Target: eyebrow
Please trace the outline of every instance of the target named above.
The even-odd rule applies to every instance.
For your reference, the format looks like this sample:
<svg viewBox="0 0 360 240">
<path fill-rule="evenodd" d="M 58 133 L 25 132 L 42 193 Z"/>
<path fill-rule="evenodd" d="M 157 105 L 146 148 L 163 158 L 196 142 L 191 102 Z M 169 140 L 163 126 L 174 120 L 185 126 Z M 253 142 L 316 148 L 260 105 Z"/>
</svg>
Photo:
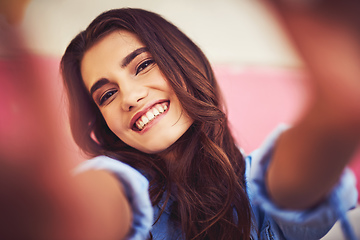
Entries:
<svg viewBox="0 0 360 240">
<path fill-rule="evenodd" d="M 99 80 L 95 82 L 97 83 L 93 83 L 95 84 L 91 87 L 90 92 L 91 97 L 95 91 L 100 88 L 106 84 L 108 84 L 110 81 L 108 79 L 102 78 Z"/>
<path fill-rule="evenodd" d="M 121 64 L 122 69 L 123 68 L 127 66 L 133 60 L 139 55 L 144 52 L 146 52 L 148 51 L 147 47 L 143 47 L 135 50 L 126 56 L 123 60 Z M 102 78 L 100 79 L 94 83 L 90 90 L 90 95 L 92 96 L 94 92 L 106 84 L 110 83 L 110 81 L 109 80 L 105 78 Z"/>
<path fill-rule="evenodd" d="M 129 63 L 139 55 L 144 52 L 147 52 L 148 51 L 147 47 L 141 47 L 143 48 L 139 48 L 135 50 L 126 56 L 122 62 L 121 66 L 122 68 L 126 67 Z"/>
</svg>

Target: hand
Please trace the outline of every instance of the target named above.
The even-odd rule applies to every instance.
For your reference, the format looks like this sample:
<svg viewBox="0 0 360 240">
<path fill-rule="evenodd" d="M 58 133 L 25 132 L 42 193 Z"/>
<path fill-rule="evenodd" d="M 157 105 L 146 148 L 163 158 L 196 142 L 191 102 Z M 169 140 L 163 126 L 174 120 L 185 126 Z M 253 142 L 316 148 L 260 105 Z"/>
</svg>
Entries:
<svg viewBox="0 0 360 240">
<path fill-rule="evenodd" d="M 6 42 L 13 44 L 7 48 L 8 55 L 0 60 L 0 209 L 0 239 L 72 240 L 120 239 L 128 232 L 131 222 L 131 212 L 118 180 L 107 172 L 97 171 L 87 172 L 76 177 L 71 175 L 74 165 L 80 161 L 63 149 L 67 139 L 58 114 L 58 106 L 54 102 L 52 89 L 48 83 L 56 80 L 46 78 L 45 68 L 40 69 L 22 46 L 17 44 L 16 49 L 12 49 L 14 42 L 18 43 L 22 40 L 8 32 L 8 35 L 0 34 L 0 38 L 5 38 Z"/>
<path fill-rule="evenodd" d="M 273 9 L 280 22 L 299 52 L 309 73 L 313 96 L 309 109 L 295 125 L 279 139 L 268 174 L 268 189 L 275 202 L 284 207 L 293 208 L 306 208 L 314 206 L 326 196 L 336 183 L 344 168 L 349 162 L 360 141 L 360 49 L 359 43 L 360 21 L 360 2 L 348 0 L 342 1 L 299 1 L 271 0 L 266 3 Z"/>
</svg>

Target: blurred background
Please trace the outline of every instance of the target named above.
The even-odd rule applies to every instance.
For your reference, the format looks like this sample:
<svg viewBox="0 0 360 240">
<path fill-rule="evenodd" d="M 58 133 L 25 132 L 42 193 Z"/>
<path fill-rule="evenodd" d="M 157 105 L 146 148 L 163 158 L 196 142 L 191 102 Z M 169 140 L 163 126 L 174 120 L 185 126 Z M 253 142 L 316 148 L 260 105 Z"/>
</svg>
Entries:
<svg viewBox="0 0 360 240">
<path fill-rule="evenodd" d="M 214 69 L 224 93 L 229 109 L 229 117 L 234 126 L 234 132 L 243 148 L 248 152 L 253 150 L 261 144 L 267 134 L 280 122 L 286 122 L 291 123 L 301 111 L 307 93 L 302 87 L 301 62 L 274 18 L 260 1 L 248 0 L 225 0 L 221 1 L 211 0 L 155 0 L 151 1 L 143 0 L 32 0 L 28 5 L 22 22 L 19 26 L 23 32 L 28 47 L 49 74 L 49 79 L 59 79 L 58 64 L 65 49 L 74 36 L 82 30 L 98 15 L 102 12 L 114 8 L 129 7 L 142 8 L 158 13 L 176 25 L 190 37 L 205 53 L 213 65 Z M 55 88 L 61 87 L 56 83 Z"/>
<path fill-rule="evenodd" d="M 22 26 L 25 30 L 29 45 L 36 53 L 60 56 L 71 39 L 88 25 L 92 19 L 102 12 L 113 8 L 128 7 L 144 8 L 160 14 L 175 24 L 194 40 L 201 47 L 212 62 L 218 64 L 264 65 L 268 66 L 295 67 L 299 65 L 299 61 L 278 27 L 260 1 L 248 0 L 225 0 L 221 1 L 211 0 L 184 0 L 180 1 L 174 0 L 96 0 L 92 1 L 82 0 L 32 0 L 29 5 Z"/>
<path fill-rule="evenodd" d="M 29 52 L 32 68 L 41 76 L 38 80 L 51 98 L 53 110 L 57 113 L 56 127 L 65 135 L 61 140 L 57 139 L 58 146 L 79 161 L 85 160 L 86 156 L 82 155 L 73 142 L 69 128 L 66 110 L 66 99 L 59 70 L 59 62 L 65 49 L 74 36 L 86 27 L 100 13 L 109 9 L 127 7 L 143 8 L 158 13 L 176 25 L 192 39 L 205 53 L 212 64 L 228 107 L 228 113 L 234 136 L 247 154 L 257 148 L 271 131 L 281 122 L 291 124 L 300 116 L 306 106 L 309 93 L 303 83 L 308 79 L 302 63 L 274 17 L 260 0 L 151 0 L 30 0 L 16 0 L 28 2 L 23 19 L 11 26 L 22 35 L 21 39 Z M 13 136 L 13 130 L 19 126 L 7 113 L 14 113 L 14 119 L 26 119 L 24 113 L 15 111 L 10 103 L 2 105 L 0 112 L 0 141 L 5 147 L 10 141 L 1 136 Z M 8 71 L 5 67 L 7 63 L 6 49 L 0 44 L 0 68 L 2 76 L 7 76 Z M 356 173 L 360 183 L 360 154 L 356 154 L 351 167 Z M 334 228 L 335 233 L 328 235 L 325 239 L 341 239 L 341 232 L 339 226 Z M 3 94 L 7 92 L 4 87 L 0 99 L 15 101 L 17 97 L 8 92 L 8 97 Z M 352 215 L 353 222 L 358 222 L 360 214 Z M 0 0 L 1 4 L 12 0 Z M 3 77 L 2 82 L 10 81 Z"/>
<path fill-rule="evenodd" d="M 22 31 L 27 46 L 38 63 L 39 71 L 46 75 L 45 80 L 57 99 L 59 111 L 63 117 L 63 125 L 68 129 L 66 113 L 65 99 L 58 67 L 62 55 L 68 44 L 76 34 L 85 29 L 90 22 L 103 11 L 115 8 L 128 7 L 141 8 L 156 12 L 175 24 L 191 38 L 205 52 L 213 66 L 227 104 L 229 117 L 236 138 L 240 146 L 248 153 L 257 148 L 268 134 L 281 122 L 290 124 L 297 120 L 306 106 L 308 95 L 307 90 L 303 84 L 307 77 L 303 69 L 302 63 L 277 21 L 261 0 L 194 0 L 92 0 L 32 0 L 28 3 L 23 19 L 18 27 Z M 352 166 L 360 174 L 360 159 Z"/>
<path fill-rule="evenodd" d="M 64 146 L 78 152 L 72 141 L 66 114 L 66 97 L 62 88 L 62 82 L 59 71 L 59 63 L 64 50 L 75 35 L 86 28 L 93 19 L 102 12 L 113 8 L 130 7 L 146 9 L 160 14 L 183 30 L 205 52 L 213 66 L 228 107 L 228 114 L 235 138 L 247 154 L 257 148 L 265 138 L 279 123 L 284 122 L 290 124 L 297 120 L 306 106 L 308 95 L 304 82 L 307 78 L 301 61 L 273 15 L 260 0 L 225 0 L 221 1 L 211 0 L 151 0 L 30 0 L 0 0 L 6 3 L 27 2 L 23 18 L 15 26 L 23 36 L 24 44 L 32 56 L 32 60 L 35 64 L 35 70 L 42 74 L 43 83 L 53 95 L 56 104 L 54 109 L 58 112 L 61 123 L 67 136 Z M 360 173 L 360 160 L 354 163 L 353 168 Z M 81 155 L 80 159 L 87 158 Z"/>
</svg>

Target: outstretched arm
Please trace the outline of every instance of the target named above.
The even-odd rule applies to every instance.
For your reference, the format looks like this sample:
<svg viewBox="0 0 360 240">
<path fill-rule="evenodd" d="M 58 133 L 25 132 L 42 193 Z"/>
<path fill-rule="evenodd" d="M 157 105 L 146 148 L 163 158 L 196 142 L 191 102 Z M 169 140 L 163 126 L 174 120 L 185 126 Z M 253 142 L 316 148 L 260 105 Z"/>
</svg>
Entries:
<svg viewBox="0 0 360 240">
<path fill-rule="evenodd" d="M 87 171 L 74 177 L 71 173 L 76 159 L 62 148 L 65 141 L 58 115 L 56 114 L 52 99 L 53 94 L 46 85 L 47 81 L 41 79 L 46 77 L 43 73 L 36 71 L 32 60 L 25 51 L 15 50 L 6 45 L 12 57 L 0 58 L 0 191 L 0 239 L 73 240 L 96 240 L 100 239 L 109 240 L 122 239 L 130 229 L 132 214 L 128 201 L 124 193 L 122 186 L 116 178 L 107 172 L 103 171 Z M 10 43 L 17 41 L 21 42 L 18 37 L 4 31 L 0 36 L 0 40 Z"/>
<path fill-rule="evenodd" d="M 360 23 L 360 4 L 356 1 L 274 1 L 268 2 L 275 10 L 284 28 L 289 34 L 308 68 L 311 77 L 313 93 L 312 103 L 307 112 L 297 123 L 293 128 L 284 133 L 277 143 L 273 159 L 268 171 L 267 179 L 268 191 L 275 202 L 282 207 L 297 209 L 306 208 L 314 206 L 326 196 L 338 180 L 344 168 L 349 162 L 360 141 L 360 47 L 359 43 Z M 312 3 L 307 6 L 305 2 Z M 300 2 L 296 6 L 294 2 Z"/>
</svg>

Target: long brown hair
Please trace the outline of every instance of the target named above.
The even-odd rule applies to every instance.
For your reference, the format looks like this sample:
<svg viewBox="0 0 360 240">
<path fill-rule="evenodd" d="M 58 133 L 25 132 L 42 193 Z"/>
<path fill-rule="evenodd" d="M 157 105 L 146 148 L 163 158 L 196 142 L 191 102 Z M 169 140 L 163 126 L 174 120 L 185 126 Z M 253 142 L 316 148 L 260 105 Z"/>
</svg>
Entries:
<svg viewBox="0 0 360 240">
<path fill-rule="evenodd" d="M 176 27 L 157 14 L 143 10 L 126 8 L 107 11 L 98 16 L 88 27 L 74 38 L 66 50 L 61 62 L 62 73 L 69 99 L 71 129 L 75 140 L 82 150 L 91 156 L 106 155 L 124 162 L 142 171 L 150 180 L 150 196 L 154 205 L 165 197 L 166 201 L 171 197 L 175 201 L 172 205 L 171 219 L 179 224 L 186 239 L 250 239 L 251 213 L 249 201 L 246 192 L 244 175 L 245 167 L 244 159 L 236 145 L 229 129 L 219 88 L 210 64 L 201 50 L 184 34 Z M 163 160 L 160 156 L 145 154 L 123 143 L 108 127 L 98 108 L 84 86 L 80 70 L 80 66 L 84 53 L 103 37 L 110 33 L 122 29 L 135 33 L 146 46 L 160 69 L 171 85 L 185 110 L 194 122 L 185 134 L 166 151 L 175 151 L 178 161 L 171 162 Z"/>
</svg>

